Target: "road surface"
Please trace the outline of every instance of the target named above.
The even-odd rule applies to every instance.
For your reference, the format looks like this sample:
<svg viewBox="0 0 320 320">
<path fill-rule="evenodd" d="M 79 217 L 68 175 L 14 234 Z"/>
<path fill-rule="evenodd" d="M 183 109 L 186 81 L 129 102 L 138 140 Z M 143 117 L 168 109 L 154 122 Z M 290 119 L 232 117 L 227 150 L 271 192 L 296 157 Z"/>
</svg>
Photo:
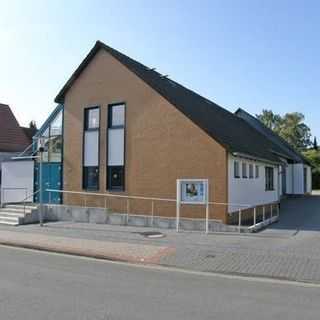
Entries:
<svg viewBox="0 0 320 320">
<path fill-rule="evenodd" d="M 283 283 L 276 281 L 272 282 L 201 274 L 162 269 L 155 269 L 62 255 L 4 247 L 0 247 L 0 319 L 7 320 L 15 319 L 32 320 L 90 320 L 111 320 L 128 319 L 132 320 L 185 319 L 244 319 L 249 320 L 280 319 L 319 319 L 320 286 Z"/>
</svg>

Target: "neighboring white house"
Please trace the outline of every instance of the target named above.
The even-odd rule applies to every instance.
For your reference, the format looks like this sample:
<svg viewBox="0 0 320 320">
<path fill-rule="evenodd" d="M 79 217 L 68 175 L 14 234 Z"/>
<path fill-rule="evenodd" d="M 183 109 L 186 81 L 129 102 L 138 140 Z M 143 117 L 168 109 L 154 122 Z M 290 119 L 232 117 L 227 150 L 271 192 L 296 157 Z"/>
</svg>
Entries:
<svg viewBox="0 0 320 320">
<path fill-rule="evenodd" d="M 18 156 L 22 152 L 30 145 L 32 141 L 31 137 L 33 133 L 33 129 L 25 128 L 19 126 L 19 124 L 9 106 L 5 104 L 0 104 L 0 186 L 1 194 L 0 199 L 10 195 L 11 200 L 22 200 L 21 195 L 21 189 L 19 189 L 23 180 L 19 174 L 21 166 L 21 162 L 15 166 L 20 169 L 16 172 L 14 165 L 5 164 L 12 160 L 12 157 Z M 33 180 L 33 173 L 31 177 L 30 171 L 27 166 L 25 169 L 21 168 L 21 173 L 25 172 L 29 172 L 30 177 L 29 178 Z M 5 173 L 1 173 L 3 165 L 5 169 Z M 26 185 L 26 189 L 30 189 L 30 184 Z M 8 175 L 9 166 L 12 172 Z"/>
<path fill-rule="evenodd" d="M 1 189 L 1 203 L 17 203 L 25 201 L 28 202 L 32 202 L 33 199 L 27 197 L 33 194 L 34 184 L 34 160 L 20 160 L 18 161 L 10 161 L 2 162 L 1 167 L 2 182 Z"/>
</svg>

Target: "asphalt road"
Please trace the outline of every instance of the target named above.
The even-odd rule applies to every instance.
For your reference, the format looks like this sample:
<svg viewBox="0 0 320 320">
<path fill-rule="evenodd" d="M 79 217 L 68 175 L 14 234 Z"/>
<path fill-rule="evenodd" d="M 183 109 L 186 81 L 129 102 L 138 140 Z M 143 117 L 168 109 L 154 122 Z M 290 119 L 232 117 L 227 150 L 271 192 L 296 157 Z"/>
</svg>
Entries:
<svg viewBox="0 0 320 320">
<path fill-rule="evenodd" d="M 319 319 L 320 287 L 283 283 L 231 278 L 184 272 L 163 270 L 116 264 L 108 262 L 4 247 L 0 247 L 0 320 L 16 319 L 31 320 L 58 320 L 86 319 L 90 320 L 147 319 L 193 319 L 244 319 L 249 320 L 280 319 Z"/>
</svg>

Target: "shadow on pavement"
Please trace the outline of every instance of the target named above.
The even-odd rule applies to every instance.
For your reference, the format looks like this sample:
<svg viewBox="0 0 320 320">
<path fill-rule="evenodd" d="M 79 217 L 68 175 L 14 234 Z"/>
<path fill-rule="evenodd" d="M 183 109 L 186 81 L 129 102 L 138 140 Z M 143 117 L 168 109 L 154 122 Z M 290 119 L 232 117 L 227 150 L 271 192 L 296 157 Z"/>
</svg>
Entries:
<svg viewBox="0 0 320 320">
<path fill-rule="evenodd" d="M 301 197 L 285 199 L 281 201 L 280 216 L 279 222 L 272 225 L 263 231 L 264 232 L 275 230 L 290 230 L 294 232 L 303 231 L 320 231 L 320 195 L 310 195 Z"/>
</svg>

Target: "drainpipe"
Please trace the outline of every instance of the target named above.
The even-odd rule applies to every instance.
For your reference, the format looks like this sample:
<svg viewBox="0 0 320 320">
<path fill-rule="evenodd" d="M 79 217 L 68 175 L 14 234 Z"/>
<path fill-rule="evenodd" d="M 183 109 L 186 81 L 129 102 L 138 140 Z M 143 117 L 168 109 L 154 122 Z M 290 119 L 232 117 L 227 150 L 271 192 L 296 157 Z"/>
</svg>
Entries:
<svg viewBox="0 0 320 320">
<path fill-rule="evenodd" d="M 292 194 L 294 194 L 294 164 L 292 164 Z"/>
<path fill-rule="evenodd" d="M 278 165 L 278 169 L 277 180 L 277 198 L 279 202 L 280 200 L 280 176 L 282 173 L 281 165 Z"/>
</svg>

